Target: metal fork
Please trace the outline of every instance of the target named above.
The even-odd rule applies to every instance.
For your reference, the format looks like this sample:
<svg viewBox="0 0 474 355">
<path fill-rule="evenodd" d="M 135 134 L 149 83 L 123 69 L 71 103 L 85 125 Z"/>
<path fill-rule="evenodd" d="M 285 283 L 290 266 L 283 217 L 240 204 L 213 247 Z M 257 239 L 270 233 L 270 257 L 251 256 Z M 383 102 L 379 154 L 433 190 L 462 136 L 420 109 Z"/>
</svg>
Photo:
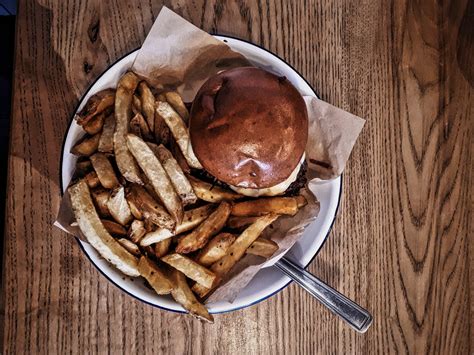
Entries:
<svg viewBox="0 0 474 355">
<path fill-rule="evenodd" d="M 372 323 L 372 317 L 370 313 L 313 275 L 287 258 L 281 258 L 275 265 L 285 274 L 307 291 L 317 299 L 331 311 L 340 317 L 350 326 L 355 330 L 361 333 L 365 333 Z"/>
</svg>

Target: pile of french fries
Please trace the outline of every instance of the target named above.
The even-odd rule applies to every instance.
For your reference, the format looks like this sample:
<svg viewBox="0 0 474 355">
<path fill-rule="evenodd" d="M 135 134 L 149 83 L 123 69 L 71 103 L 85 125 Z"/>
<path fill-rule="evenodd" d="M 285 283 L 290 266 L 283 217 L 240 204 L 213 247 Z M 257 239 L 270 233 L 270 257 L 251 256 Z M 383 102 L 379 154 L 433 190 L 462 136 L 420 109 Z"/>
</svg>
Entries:
<svg viewBox="0 0 474 355">
<path fill-rule="evenodd" d="M 268 258 L 278 250 L 277 243 L 261 237 L 261 233 L 282 214 L 293 215 L 307 203 L 303 196 L 249 199 L 232 191 L 201 180 L 192 175 L 202 167 L 192 150 L 187 125 L 189 114 L 186 106 L 178 93 L 151 86 L 129 71 L 121 77 L 116 89 L 107 89 L 92 96 L 78 115 L 77 122 L 87 134 L 71 149 L 71 153 L 79 156 L 72 182 L 68 189 L 77 224 L 83 235 L 99 254 L 125 274 L 134 277 L 143 277 L 158 295 L 169 294 L 191 314 L 206 321 L 213 322 L 213 318 L 202 303 L 219 285 L 234 266 L 246 253 Z"/>
</svg>

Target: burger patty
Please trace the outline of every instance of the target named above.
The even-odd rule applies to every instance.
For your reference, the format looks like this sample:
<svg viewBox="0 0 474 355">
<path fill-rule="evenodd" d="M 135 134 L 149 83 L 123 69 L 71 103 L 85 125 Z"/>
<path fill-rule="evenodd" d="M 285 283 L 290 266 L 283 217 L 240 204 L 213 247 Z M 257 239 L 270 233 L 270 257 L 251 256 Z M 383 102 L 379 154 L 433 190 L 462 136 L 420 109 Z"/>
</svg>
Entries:
<svg viewBox="0 0 474 355">
<path fill-rule="evenodd" d="M 288 188 L 282 196 L 293 196 L 298 195 L 301 189 L 306 186 L 307 180 L 306 174 L 307 170 L 307 164 L 305 160 L 301 166 L 301 167 L 296 179 Z M 213 185 L 218 186 L 225 188 L 230 189 L 229 185 L 222 182 L 218 180 L 206 171 L 203 169 L 201 170 L 193 170 L 192 175 L 200 179 L 213 184 Z"/>
<path fill-rule="evenodd" d="M 201 180 L 205 181 L 214 185 L 215 186 L 217 186 L 229 189 L 228 185 L 220 181 L 203 169 L 192 169 L 191 174 L 193 176 Z"/>
<path fill-rule="evenodd" d="M 301 166 L 300 170 L 296 179 L 288 188 L 285 192 L 284 196 L 293 196 L 298 195 L 301 189 L 306 186 L 307 180 L 307 163 L 305 160 Z"/>
</svg>

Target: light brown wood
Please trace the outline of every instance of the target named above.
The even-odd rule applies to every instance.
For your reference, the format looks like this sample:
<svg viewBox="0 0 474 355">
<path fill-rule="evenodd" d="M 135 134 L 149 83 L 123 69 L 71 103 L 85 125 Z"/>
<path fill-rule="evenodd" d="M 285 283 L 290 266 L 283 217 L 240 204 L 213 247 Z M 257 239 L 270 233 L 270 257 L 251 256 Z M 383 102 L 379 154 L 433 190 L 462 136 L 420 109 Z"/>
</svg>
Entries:
<svg viewBox="0 0 474 355">
<path fill-rule="evenodd" d="M 371 311 L 375 322 L 365 335 L 357 335 L 295 284 L 257 306 L 216 317 L 215 325 L 207 325 L 188 317 L 162 311 L 135 301 L 107 281 L 88 261 L 75 242 L 51 226 L 60 202 L 59 171 L 61 145 L 70 118 L 81 95 L 100 73 L 118 58 L 139 46 L 160 10 L 160 1 L 19 1 L 11 130 L 1 315 L 2 353 L 188 353 L 401 353 L 469 354 L 474 352 L 474 277 L 474 260 L 472 212 L 472 133 L 474 109 L 473 42 L 472 1 L 376 1 L 361 0 L 345 1 L 165 1 L 168 6 L 206 31 L 228 34 L 254 42 L 280 55 L 303 74 L 324 100 L 368 119 L 344 175 L 344 196 L 333 232 L 309 270 Z"/>
</svg>

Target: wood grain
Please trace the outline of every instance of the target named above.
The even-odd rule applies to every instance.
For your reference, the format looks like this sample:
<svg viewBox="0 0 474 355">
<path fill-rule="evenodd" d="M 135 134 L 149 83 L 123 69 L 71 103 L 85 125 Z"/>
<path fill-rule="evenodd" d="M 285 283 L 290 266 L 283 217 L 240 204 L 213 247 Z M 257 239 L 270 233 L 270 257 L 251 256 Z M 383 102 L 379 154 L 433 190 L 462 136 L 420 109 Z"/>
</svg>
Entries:
<svg viewBox="0 0 474 355">
<path fill-rule="evenodd" d="M 344 175 L 344 197 L 335 226 L 324 248 L 308 269 L 371 311 L 376 321 L 364 336 L 353 332 L 294 284 L 260 305 L 216 317 L 215 325 L 202 324 L 188 317 L 160 311 L 132 299 L 105 280 L 86 259 L 75 242 L 52 227 L 60 199 L 58 172 L 62 139 L 79 98 L 98 75 L 115 60 L 140 45 L 163 4 L 158 1 L 72 1 L 20 1 L 17 21 L 15 74 L 8 179 L 8 191 L 1 301 L 2 353 L 273 353 L 407 353 L 468 354 L 474 352 L 474 267 L 472 208 L 472 133 L 474 109 L 472 1 L 371 1 L 367 0 L 279 1 L 164 1 L 167 6 L 208 32 L 228 34 L 249 40 L 277 53 L 304 75 L 323 99 L 368 120 Z"/>
</svg>

